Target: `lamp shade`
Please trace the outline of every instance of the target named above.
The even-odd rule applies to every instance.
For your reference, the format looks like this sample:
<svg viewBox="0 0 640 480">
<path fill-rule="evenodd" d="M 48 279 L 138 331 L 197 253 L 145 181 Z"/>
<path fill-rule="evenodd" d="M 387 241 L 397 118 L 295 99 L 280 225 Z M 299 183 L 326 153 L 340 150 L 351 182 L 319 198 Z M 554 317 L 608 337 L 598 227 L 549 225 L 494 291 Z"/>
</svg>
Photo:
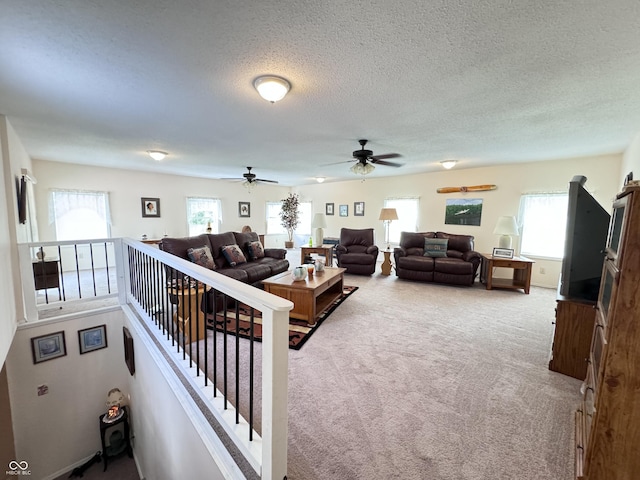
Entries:
<svg viewBox="0 0 640 480">
<path fill-rule="evenodd" d="M 517 225 L 516 220 L 514 216 L 500 216 L 493 233 L 501 236 L 499 242 L 499 247 L 511 249 L 512 243 L 512 236 L 519 234 Z"/>
<path fill-rule="evenodd" d="M 397 212 L 395 208 L 383 208 L 380 213 L 379 220 L 387 221 L 396 220 L 398 219 Z"/>
<path fill-rule="evenodd" d="M 325 228 L 327 227 L 325 215 L 324 213 L 316 213 L 312 222 L 311 227 L 314 228 Z"/>
<path fill-rule="evenodd" d="M 500 235 L 519 235 L 518 227 L 514 216 L 500 216 L 493 233 Z"/>
</svg>

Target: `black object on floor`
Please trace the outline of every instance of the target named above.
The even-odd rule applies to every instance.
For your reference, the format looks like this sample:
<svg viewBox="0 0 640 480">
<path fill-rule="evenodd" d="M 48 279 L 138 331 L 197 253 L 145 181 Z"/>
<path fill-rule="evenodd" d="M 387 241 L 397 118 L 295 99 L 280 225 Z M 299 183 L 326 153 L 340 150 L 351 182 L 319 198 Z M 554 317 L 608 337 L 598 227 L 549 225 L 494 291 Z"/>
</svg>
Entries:
<svg viewBox="0 0 640 480">
<path fill-rule="evenodd" d="M 95 463 L 100 463 L 102 455 L 99 450 L 92 458 L 82 465 L 73 469 L 69 477 L 67 478 L 78 477 L 83 477 L 85 471 L 89 468 Z"/>
</svg>

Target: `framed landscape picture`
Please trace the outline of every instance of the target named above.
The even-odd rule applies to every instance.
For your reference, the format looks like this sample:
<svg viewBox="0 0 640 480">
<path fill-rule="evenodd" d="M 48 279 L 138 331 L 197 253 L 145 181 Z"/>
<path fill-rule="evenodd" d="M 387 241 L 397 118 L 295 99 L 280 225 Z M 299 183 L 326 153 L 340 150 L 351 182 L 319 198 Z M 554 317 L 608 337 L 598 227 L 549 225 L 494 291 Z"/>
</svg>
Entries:
<svg viewBox="0 0 640 480">
<path fill-rule="evenodd" d="M 340 205 L 339 208 L 339 216 L 344 217 L 348 217 L 348 205 Z"/>
<path fill-rule="evenodd" d="M 53 333 L 32 338 L 31 341 L 33 360 L 34 364 L 61 357 L 66 355 L 66 348 L 64 331 Z"/>
<path fill-rule="evenodd" d="M 466 199 L 460 198 L 456 199 L 446 199 L 445 224 L 456 225 L 480 226 L 481 222 L 483 199 Z"/>
<path fill-rule="evenodd" d="M 83 354 L 107 347 L 106 324 L 81 330 L 78 331 L 80 354 Z"/>
</svg>

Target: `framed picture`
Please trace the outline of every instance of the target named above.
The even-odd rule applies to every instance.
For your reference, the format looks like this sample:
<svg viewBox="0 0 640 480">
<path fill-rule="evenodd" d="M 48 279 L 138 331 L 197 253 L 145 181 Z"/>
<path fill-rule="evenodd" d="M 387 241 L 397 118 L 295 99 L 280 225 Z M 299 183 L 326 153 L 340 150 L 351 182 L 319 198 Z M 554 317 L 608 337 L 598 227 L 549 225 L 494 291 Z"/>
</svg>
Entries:
<svg viewBox="0 0 640 480">
<path fill-rule="evenodd" d="M 499 258 L 503 258 L 512 259 L 514 256 L 514 251 L 513 249 L 501 248 L 493 248 L 493 254 L 492 252 L 493 257 Z"/>
<path fill-rule="evenodd" d="M 365 207 L 365 203 L 363 202 L 354 202 L 354 216 L 364 216 Z"/>
<path fill-rule="evenodd" d="M 329 216 L 329 215 L 333 216 L 334 214 L 334 203 L 326 203 L 325 206 L 325 215 Z"/>
<path fill-rule="evenodd" d="M 135 371 L 134 345 L 132 336 L 127 328 L 123 326 L 123 334 L 124 348 L 125 362 L 128 368 L 131 375 L 134 375 Z"/>
<path fill-rule="evenodd" d="M 106 324 L 81 330 L 78 331 L 78 335 L 80 351 L 80 355 L 107 347 Z"/>
<path fill-rule="evenodd" d="M 456 199 L 446 199 L 445 224 L 455 225 L 476 226 L 480 226 L 482 213 L 483 199 L 467 199 L 460 198 Z"/>
<path fill-rule="evenodd" d="M 348 205 L 340 205 L 339 208 L 339 216 L 344 217 L 348 217 Z"/>
<path fill-rule="evenodd" d="M 160 217 L 160 202 L 159 198 L 141 198 L 142 217 Z"/>
<path fill-rule="evenodd" d="M 239 217 L 250 217 L 250 202 L 240 202 L 238 203 L 239 211 Z"/>
<path fill-rule="evenodd" d="M 35 364 L 67 355 L 64 331 L 54 333 L 31 338 L 32 351 L 34 364 Z"/>
</svg>

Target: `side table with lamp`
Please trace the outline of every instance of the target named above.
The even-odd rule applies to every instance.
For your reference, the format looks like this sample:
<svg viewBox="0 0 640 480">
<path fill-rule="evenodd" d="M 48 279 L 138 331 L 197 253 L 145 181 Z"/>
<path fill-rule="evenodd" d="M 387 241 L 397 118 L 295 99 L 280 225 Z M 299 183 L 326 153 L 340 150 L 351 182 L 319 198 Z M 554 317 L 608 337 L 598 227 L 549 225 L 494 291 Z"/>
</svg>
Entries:
<svg viewBox="0 0 640 480">
<path fill-rule="evenodd" d="M 124 396 L 119 389 L 115 388 L 109 391 L 107 399 L 107 406 L 109 409 L 106 413 L 99 416 L 100 432 L 102 451 L 102 455 L 104 466 L 103 472 L 107 470 L 108 458 L 117 456 L 126 450 L 128 456 L 132 459 L 133 455 L 131 444 L 129 418 L 129 413 L 126 405 L 121 405 L 124 401 Z M 114 426 L 123 425 L 123 432 L 118 429 L 110 433 L 109 440 L 109 444 L 107 447 L 107 434 Z"/>
<path fill-rule="evenodd" d="M 392 266 L 390 258 L 391 258 L 391 249 L 390 245 L 389 236 L 390 223 L 394 220 L 398 220 L 397 212 L 395 208 L 383 208 L 380 213 L 379 221 L 380 220 L 384 221 L 385 233 L 385 238 L 386 248 L 382 252 L 384 256 L 384 260 L 382 264 L 382 275 L 391 275 Z"/>
</svg>

